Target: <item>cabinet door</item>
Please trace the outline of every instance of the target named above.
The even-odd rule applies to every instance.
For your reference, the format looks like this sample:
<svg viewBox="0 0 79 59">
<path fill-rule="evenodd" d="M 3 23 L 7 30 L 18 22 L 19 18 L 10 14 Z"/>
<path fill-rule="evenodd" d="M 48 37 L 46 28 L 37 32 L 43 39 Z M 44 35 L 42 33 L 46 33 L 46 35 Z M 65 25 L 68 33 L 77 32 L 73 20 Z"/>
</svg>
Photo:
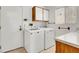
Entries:
<svg viewBox="0 0 79 59">
<path fill-rule="evenodd" d="M 32 12 L 32 6 L 23 6 L 23 19 L 27 19 L 30 20 L 32 19 L 32 14 L 31 16 Z"/>
<path fill-rule="evenodd" d="M 67 47 L 64 46 L 66 45 L 60 42 L 56 41 L 56 52 L 59 53 L 64 53 L 68 51 L 66 50 L 65 52 L 65 48 Z"/>
<path fill-rule="evenodd" d="M 36 7 L 36 20 L 43 20 L 42 8 Z"/>
<path fill-rule="evenodd" d="M 56 53 L 61 53 L 61 48 L 62 50 L 61 43 L 60 42 L 56 41 Z"/>
<path fill-rule="evenodd" d="M 65 24 L 65 9 L 63 8 L 59 8 L 61 9 L 56 9 L 55 12 L 55 23 L 58 24 Z"/>
<path fill-rule="evenodd" d="M 2 26 L 1 33 L 1 44 L 2 48 L 1 51 L 3 52 L 7 51 L 21 47 L 23 47 L 23 36 L 22 38 L 23 34 L 23 33 L 20 29 L 20 28 L 22 25 L 22 8 L 21 7 L 17 7 L 13 6 L 15 7 L 11 6 L 12 7 L 8 6 L 7 7 L 5 6 L 1 8 L 1 28 Z"/>
<path fill-rule="evenodd" d="M 77 19 L 77 7 L 67 7 L 66 10 L 66 23 L 72 24 L 73 22 L 73 24 L 76 23 Z"/>
<path fill-rule="evenodd" d="M 43 9 L 43 19 L 44 21 L 48 21 L 48 10 Z"/>
</svg>

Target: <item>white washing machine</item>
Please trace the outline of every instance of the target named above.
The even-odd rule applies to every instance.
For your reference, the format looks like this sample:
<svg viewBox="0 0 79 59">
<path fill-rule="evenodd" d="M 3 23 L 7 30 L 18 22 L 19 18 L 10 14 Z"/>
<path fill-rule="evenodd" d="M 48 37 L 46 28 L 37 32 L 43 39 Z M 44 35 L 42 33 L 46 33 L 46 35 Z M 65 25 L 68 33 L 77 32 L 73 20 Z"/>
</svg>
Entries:
<svg viewBox="0 0 79 59">
<path fill-rule="evenodd" d="M 24 42 L 24 46 L 27 52 L 29 53 L 33 53 L 42 52 L 40 51 L 44 50 L 44 31 L 42 30 L 25 30 L 24 34 L 25 32 L 24 36 L 25 34 L 24 40 L 25 44 Z"/>
<path fill-rule="evenodd" d="M 44 30 L 44 49 L 47 49 L 52 47 L 55 46 L 55 30 L 52 28 L 42 28 L 40 29 Z"/>
</svg>

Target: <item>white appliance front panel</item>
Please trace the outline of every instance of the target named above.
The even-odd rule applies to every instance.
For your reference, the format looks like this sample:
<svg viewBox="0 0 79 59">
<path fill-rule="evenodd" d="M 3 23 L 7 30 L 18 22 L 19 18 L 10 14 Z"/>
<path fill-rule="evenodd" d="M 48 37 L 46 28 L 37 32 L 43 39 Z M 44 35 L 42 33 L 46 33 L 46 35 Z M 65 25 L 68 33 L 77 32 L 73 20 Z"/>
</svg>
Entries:
<svg viewBox="0 0 79 59">
<path fill-rule="evenodd" d="M 55 35 L 54 30 L 48 30 L 46 31 L 45 32 L 45 49 L 49 48 L 55 45 Z"/>
<path fill-rule="evenodd" d="M 27 51 L 27 52 L 31 53 L 35 53 L 40 52 L 43 50 L 44 50 L 44 31 L 39 31 L 31 32 L 25 31 L 25 45 L 24 46 Z"/>
<path fill-rule="evenodd" d="M 32 49 L 31 51 L 34 52 L 42 52 L 40 51 L 44 50 L 44 32 L 43 31 L 39 31 L 39 32 L 32 33 L 35 34 L 31 36 L 31 45 L 30 49 Z M 31 47 L 32 47 L 33 48 L 31 48 Z"/>
</svg>

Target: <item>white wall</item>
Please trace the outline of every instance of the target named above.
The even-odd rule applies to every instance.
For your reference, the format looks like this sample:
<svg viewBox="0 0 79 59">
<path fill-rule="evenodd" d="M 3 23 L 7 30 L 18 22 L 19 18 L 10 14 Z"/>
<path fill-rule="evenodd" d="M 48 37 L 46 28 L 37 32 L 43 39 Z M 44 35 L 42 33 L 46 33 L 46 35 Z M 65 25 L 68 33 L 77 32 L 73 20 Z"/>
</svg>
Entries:
<svg viewBox="0 0 79 59">
<path fill-rule="evenodd" d="M 53 6 L 45 6 L 49 11 L 49 23 L 52 24 L 53 24 L 55 20 L 53 19 L 55 19 L 54 16 L 55 16 L 54 13 L 55 7 Z"/>
<path fill-rule="evenodd" d="M 48 27 L 52 27 L 53 28 L 58 29 L 59 25 L 61 27 L 70 27 L 71 30 L 70 31 L 68 30 L 57 30 L 56 32 L 56 36 L 62 35 L 73 31 L 76 31 L 76 24 L 60 24 L 62 25 L 58 24 L 54 24 L 55 22 L 55 17 L 54 19 L 55 15 L 54 17 L 55 13 L 54 14 L 55 10 L 56 9 L 61 8 L 65 6 L 60 7 L 62 6 L 55 6 L 57 7 L 53 6 L 48 6 L 47 8 L 50 10 L 49 17 L 50 15 Z"/>
<path fill-rule="evenodd" d="M 56 29 L 56 36 L 59 36 L 67 33 L 76 31 L 76 27 L 75 26 L 77 25 L 73 24 L 58 24 L 60 25 L 54 24 L 49 24 L 48 27 L 52 27 L 52 28 Z M 62 27 L 65 28 L 70 27 L 70 30 L 64 29 L 60 29 L 59 31 L 58 27 Z"/>
<path fill-rule="evenodd" d="M 49 24 L 54 24 L 55 22 L 55 9 L 62 8 L 61 6 L 45 6 L 45 8 L 49 9 Z"/>
</svg>

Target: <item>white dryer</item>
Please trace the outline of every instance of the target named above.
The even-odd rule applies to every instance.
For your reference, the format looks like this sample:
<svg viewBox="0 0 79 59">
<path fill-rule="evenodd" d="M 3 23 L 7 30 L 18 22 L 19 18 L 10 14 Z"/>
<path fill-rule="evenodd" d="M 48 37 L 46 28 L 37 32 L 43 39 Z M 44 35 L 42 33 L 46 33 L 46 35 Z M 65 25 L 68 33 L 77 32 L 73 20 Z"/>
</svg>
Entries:
<svg viewBox="0 0 79 59">
<path fill-rule="evenodd" d="M 44 49 L 47 49 L 51 47 L 55 46 L 55 30 L 52 28 L 42 28 L 40 29 L 44 30 Z"/>
</svg>

